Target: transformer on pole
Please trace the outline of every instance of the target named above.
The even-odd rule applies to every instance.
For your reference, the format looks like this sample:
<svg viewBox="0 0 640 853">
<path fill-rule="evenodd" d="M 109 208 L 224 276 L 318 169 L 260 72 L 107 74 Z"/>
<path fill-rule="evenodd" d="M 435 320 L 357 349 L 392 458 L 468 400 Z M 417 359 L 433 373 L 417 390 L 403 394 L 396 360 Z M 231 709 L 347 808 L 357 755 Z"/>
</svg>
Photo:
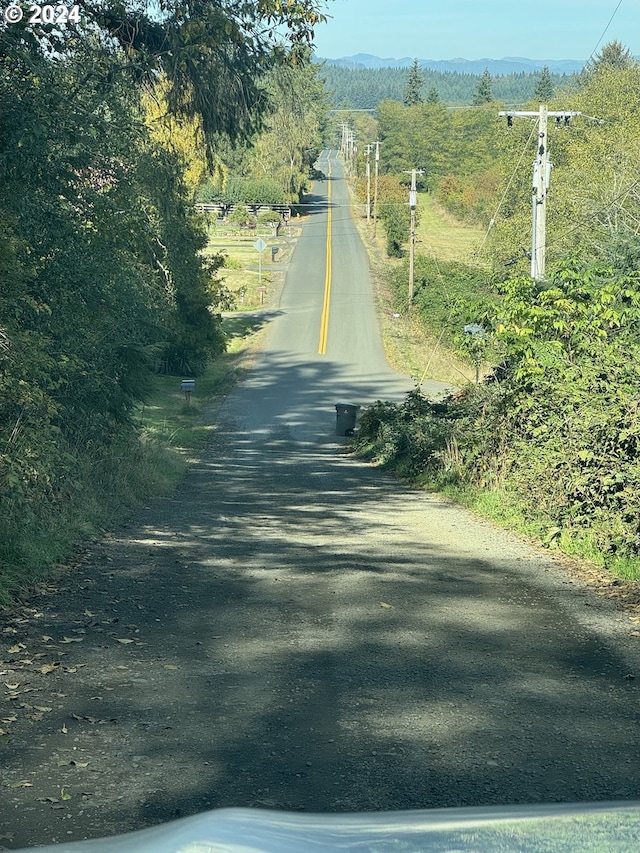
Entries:
<svg viewBox="0 0 640 853">
<path fill-rule="evenodd" d="M 583 114 L 575 111 L 548 111 L 546 105 L 541 104 L 538 111 L 501 111 L 498 116 L 506 116 L 508 127 L 512 126 L 514 117 L 538 117 L 538 130 L 536 158 L 533 170 L 531 276 L 535 280 L 544 279 L 546 259 L 546 204 L 550 181 L 551 163 L 549 159 L 548 132 L 548 117 L 554 117 L 558 126 L 568 126 L 572 117 Z"/>
</svg>

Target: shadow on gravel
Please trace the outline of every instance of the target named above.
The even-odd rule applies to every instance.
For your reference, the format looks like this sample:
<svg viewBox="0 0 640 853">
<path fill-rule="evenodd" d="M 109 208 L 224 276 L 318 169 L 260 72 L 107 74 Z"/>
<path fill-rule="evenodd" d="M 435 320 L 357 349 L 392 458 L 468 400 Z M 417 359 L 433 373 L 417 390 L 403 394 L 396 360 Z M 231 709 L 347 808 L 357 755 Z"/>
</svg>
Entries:
<svg viewBox="0 0 640 853">
<path fill-rule="evenodd" d="M 637 796 L 637 711 L 623 662 L 560 607 L 555 594 L 529 580 L 527 551 L 496 551 L 481 525 L 469 541 L 470 519 L 457 509 L 390 481 L 375 469 L 350 457 L 333 429 L 337 394 L 360 403 L 381 389 L 376 375 L 357 381 L 329 362 L 294 362 L 284 354 L 269 355 L 229 399 L 209 450 L 174 496 L 147 508 L 124 533 L 98 544 L 62 592 L 32 604 L 41 614 L 26 624 L 12 621 L 23 656 L 45 635 L 38 666 L 58 662 L 50 673 L 31 669 L 26 705 L 51 707 L 42 720 L 21 719 L 17 737 L 2 748 L 7 780 L 33 779 L 34 788 L 3 788 L 0 810 L 18 845 L 117 833 L 221 806 L 248 806 L 316 812 L 382 810 L 517 803 L 627 799 Z M 249 411 L 245 402 L 257 397 L 263 402 Z M 71 798 L 60 804 L 61 789 Z"/>
</svg>

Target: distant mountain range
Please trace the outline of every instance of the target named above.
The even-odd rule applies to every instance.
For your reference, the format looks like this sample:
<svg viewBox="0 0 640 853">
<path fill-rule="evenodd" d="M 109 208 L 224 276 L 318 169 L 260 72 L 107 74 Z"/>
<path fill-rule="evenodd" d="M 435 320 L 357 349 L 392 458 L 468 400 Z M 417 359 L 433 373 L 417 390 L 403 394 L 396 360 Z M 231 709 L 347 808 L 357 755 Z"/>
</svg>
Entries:
<svg viewBox="0 0 640 853">
<path fill-rule="evenodd" d="M 500 59 L 488 59 L 469 60 L 462 58 L 446 60 L 417 59 L 421 67 L 441 72 L 455 72 L 463 74 L 482 75 L 487 68 L 492 76 L 496 76 L 523 73 L 536 73 L 546 66 L 551 73 L 573 75 L 581 72 L 585 64 L 585 60 L 553 60 L 543 59 L 539 60 L 517 57 L 507 57 Z M 336 66 L 354 69 L 402 68 L 412 66 L 415 58 L 405 57 L 399 59 L 387 58 L 362 53 L 351 56 L 334 59 L 316 58 L 318 62 L 323 62 L 330 66 Z"/>
</svg>

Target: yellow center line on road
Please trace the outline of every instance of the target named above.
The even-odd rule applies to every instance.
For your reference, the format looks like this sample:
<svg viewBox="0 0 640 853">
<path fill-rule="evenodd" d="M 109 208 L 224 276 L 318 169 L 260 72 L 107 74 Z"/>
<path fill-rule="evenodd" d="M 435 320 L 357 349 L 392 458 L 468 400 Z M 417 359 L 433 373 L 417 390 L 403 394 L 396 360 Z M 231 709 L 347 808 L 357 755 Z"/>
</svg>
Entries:
<svg viewBox="0 0 640 853">
<path fill-rule="evenodd" d="M 330 302 L 331 294 L 332 260 L 332 221 L 331 198 L 331 183 L 328 179 L 327 184 L 327 228 L 326 251 L 326 266 L 324 296 L 320 327 L 320 334 L 318 350 L 318 355 L 325 355 L 327 347 Z M 331 174 L 331 164 L 329 160 L 327 173 L 327 177 L 330 178 Z"/>
</svg>

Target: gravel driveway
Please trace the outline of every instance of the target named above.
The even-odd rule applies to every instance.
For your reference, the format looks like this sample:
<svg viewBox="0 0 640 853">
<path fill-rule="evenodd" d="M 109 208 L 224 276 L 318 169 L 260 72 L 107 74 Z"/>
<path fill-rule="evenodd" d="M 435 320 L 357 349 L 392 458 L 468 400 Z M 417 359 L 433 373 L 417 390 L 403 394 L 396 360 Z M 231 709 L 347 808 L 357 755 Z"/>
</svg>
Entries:
<svg viewBox="0 0 640 853">
<path fill-rule="evenodd" d="M 45 587 L 25 605 L 3 615 L 1 708 L 3 730 L 0 841 L 7 848 L 115 834 L 214 807 L 247 806 L 321 812 L 543 802 L 630 799 L 638 797 L 638 691 L 638 640 L 630 616 L 584 587 L 557 561 L 459 508 L 399 484 L 351 456 L 344 441 L 331 435 L 331 412 L 325 416 L 326 438 L 299 442 L 286 427 L 247 432 L 242 412 L 251 390 L 241 386 L 222 409 L 214 443 L 175 494 L 146 508 L 124 529 L 89 548 L 56 586 Z"/>
</svg>

